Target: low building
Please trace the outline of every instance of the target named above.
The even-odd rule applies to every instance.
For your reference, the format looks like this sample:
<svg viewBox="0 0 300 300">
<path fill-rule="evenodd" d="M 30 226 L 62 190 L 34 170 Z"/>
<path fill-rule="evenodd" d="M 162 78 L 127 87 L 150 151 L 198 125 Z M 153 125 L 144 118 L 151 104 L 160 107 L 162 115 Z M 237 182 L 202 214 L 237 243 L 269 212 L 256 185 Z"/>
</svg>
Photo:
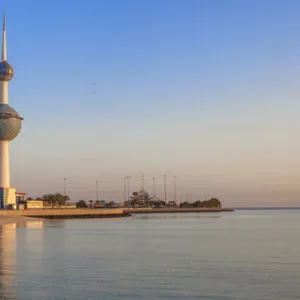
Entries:
<svg viewBox="0 0 300 300">
<path fill-rule="evenodd" d="M 16 192 L 15 194 L 16 198 L 16 203 L 19 204 L 17 203 L 22 203 L 26 201 L 26 193 L 22 192 Z"/>
<path fill-rule="evenodd" d="M 16 209 L 19 210 L 24 210 L 26 207 L 26 193 L 22 192 L 16 192 L 15 195 Z"/>
<path fill-rule="evenodd" d="M 44 208 L 44 202 L 41 200 L 26 200 L 25 209 L 40 209 Z"/>
<path fill-rule="evenodd" d="M 15 188 L 0 188 L 0 209 L 16 209 L 16 195 Z"/>
<path fill-rule="evenodd" d="M 18 203 L 17 206 L 17 210 L 24 210 L 25 208 L 25 203 Z"/>
<path fill-rule="evenodd" d="M 46 209 L 72 209 L 77 208 L 76 204 L 59 205 L 58 205 L 44 204 L 43 208 Z"/>
<path fill-rule="evenodd" d="M 25 203 L 26 195 L 26 193 L 21 192 L 17 192 L 16 193 L 15 188 L 0 188 L 0 209 L 18 209 L 20 203 Z"/>
</svg>

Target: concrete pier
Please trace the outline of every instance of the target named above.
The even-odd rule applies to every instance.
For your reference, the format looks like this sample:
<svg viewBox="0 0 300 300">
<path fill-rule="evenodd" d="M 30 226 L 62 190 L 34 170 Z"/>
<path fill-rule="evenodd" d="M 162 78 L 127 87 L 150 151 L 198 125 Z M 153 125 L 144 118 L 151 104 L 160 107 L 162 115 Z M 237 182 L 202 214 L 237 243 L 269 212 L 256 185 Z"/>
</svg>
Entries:
<svg viewBox="0 0 300 300">
<path fill-rule="evenodd" d="M 20 217 L 40 218 L 47 219 L 74 219 L 97 218 L 110 218 L 127 217 L 133 214 L 142 214 L 173 213 L 198 213 L 227 212 L 231 212 L 235 210 L 228 208 L 157 208 L 159 209 L 151 208 L 125 208 L 103 209 L 78 209 L 74 208 L 72 209 L 37 209 L 15 210 L 0 210 L 0 220 L 5 218 L 7 220 L 10 218 L 14 219 Z"/>
<path fill-rule="evenodd" d="M 108 218 L 123 217 L 130 216 L 130 213 L 123 210 L 123 208 L 119 208 L 115 209 L 38 209 L 16 210 L 4 210 L 0 211 L 0 219 L 2 216 L 9 217 L 16 217 L 20 216 L 36 218 L 53 219 L 64 219 L 87 218 Z"/>
</svg>

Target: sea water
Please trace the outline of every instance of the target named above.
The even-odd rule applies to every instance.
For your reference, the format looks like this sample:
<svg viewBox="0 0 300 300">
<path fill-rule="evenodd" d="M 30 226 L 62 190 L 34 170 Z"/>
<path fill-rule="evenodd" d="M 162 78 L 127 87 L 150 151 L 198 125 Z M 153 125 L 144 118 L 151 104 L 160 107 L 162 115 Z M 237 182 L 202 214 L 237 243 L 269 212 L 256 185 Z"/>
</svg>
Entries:
<svg viewBox="0 0 300 300">
<path fill-rule="evenodd" d="M 58 220 L 44 221 L 38 220 L 21 225 L 11 224 L 0 227 L 0 299 L 37 300 L 83 299 L 87 300 L 110 299 L 150 299 L 207 299 L 211 300 L 300 299 L 300 210 L 265 210 L 247 211 L 239 210 L 234 212 L 221 213 L 157 214 L 139 215 L 122 219 Z"/>
</svg>

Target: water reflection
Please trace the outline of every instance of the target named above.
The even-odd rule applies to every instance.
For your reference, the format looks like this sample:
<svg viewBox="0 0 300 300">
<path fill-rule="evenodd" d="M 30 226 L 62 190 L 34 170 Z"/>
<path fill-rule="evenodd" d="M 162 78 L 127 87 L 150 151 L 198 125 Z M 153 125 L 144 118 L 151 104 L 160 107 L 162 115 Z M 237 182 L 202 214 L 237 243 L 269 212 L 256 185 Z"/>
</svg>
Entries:
<svg viewBox="0 0 300 300">
<path fill-rule="evenodd" d="M 25 228 L 36 229 L 40 229 L 44 228 L 44 222 L 40 220 L 38 220 L 34 221 L 26 222 L 25 226 L 24 226 Z"/>
<path fill-rule="evenodd" d="M 0 227 L 0 299 L 16 299 L 15 291 L 16 283 L 16 232 L 17 224 L 7 224 Z"/>
<path fill-rule="evenodd" d="M 42 238 L 42 231 L 41 235 L 37 234 L 35 230 L 30 229 L 43 229 L 43 221 L 37 220 L 38 221 L 22 222 L 11 224 L 7 224 L 0 226 L 0 300 L 13 300 L 17 299 L 17 294 L 16 289 L 21 282 L 17 275 L 17 267 L 20 263 L 22 266 L 22 261 L 27 257 L 21 257 L 17 255 L 17 241 L 23 242 L 24 238 L 25 239 L 34 243 L 34 239 L 38 238 Z M 21 261 L 18 261 L 20 257 Z"/>
<path fill-rule="evenodd" d="M 65 228 L 66 224 L 66 222 L 71 221 L 68 219 L 63 219 L 53 220 L 49 219 L 44 223 L 43 221 L 43 228 Z"/>
<path fill-rule="evenodd" d="M 156 214 L 138 215 L 134 215 L 135 220 L 136 219 L 140 219 L 163 220 L 167 219 L 172 220 L 176 219 L 174 220 L 193 219 L 216 219 L 221 217 L 221 215 L 185 215 L 178 213 L 180 214 L 166 214 L 160 215 Z"/>
</svg>

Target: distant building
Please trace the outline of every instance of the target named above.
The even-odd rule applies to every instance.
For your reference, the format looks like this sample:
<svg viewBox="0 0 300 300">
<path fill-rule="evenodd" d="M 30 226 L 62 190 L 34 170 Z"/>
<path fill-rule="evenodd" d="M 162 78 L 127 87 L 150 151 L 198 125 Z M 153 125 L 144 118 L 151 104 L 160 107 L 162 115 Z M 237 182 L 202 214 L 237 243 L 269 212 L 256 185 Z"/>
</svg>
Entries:
<svg viewBox="0 0 300 300">
<path fill-rule="evenodd" d="M 17 209 L 19 208 L 19 204 L 24 204 L 26 199 L 26 193 L 19 192 L 15 192 L 15 189 L 11 190 L 11 189 L 4 188 L 0 188 L 0 208 L 9 209 Z"/>
<path fill-rule="evenodd" d="M 26 199 L 26 193 L 22 192 L 17 192 L 15 193 L 16 199 L 16 203 L 21 203 L 25 201 Z"/>
<path fill-rule="evenodd" d="M 16 209 L 16 203 L 15 192 L 15 188 L 3 187 L 1 187 L 0 190 L 0 208 L 3 209 Z"/>
<path fill-rule="evenodd" d="M 44 202 L 41 200 L 26 200 L 25 207 L 25 209 L 40 209 L 44 208 Z"/>
<path fill-rule="evenodd" d="M 70 204 L 62 205 L 53 205 L 44 203 L 42 200 L 33 200 L 35 201 L 42 201 L 43 203 L 43 208 L 46 209 L 70 209 L 77 208 L 76 204 L 68 203 Z M 31 201 L 32 201 L 32 200 L 28 200 Z"/>
<path fill-rule="evenodd" d="M 96 201 L 96 203 L 92 206 L 95 208 L 105 208 L 106 206 L 106 201 L 104 200 L 99 200 L 101 201 Z"/>
</svg>

